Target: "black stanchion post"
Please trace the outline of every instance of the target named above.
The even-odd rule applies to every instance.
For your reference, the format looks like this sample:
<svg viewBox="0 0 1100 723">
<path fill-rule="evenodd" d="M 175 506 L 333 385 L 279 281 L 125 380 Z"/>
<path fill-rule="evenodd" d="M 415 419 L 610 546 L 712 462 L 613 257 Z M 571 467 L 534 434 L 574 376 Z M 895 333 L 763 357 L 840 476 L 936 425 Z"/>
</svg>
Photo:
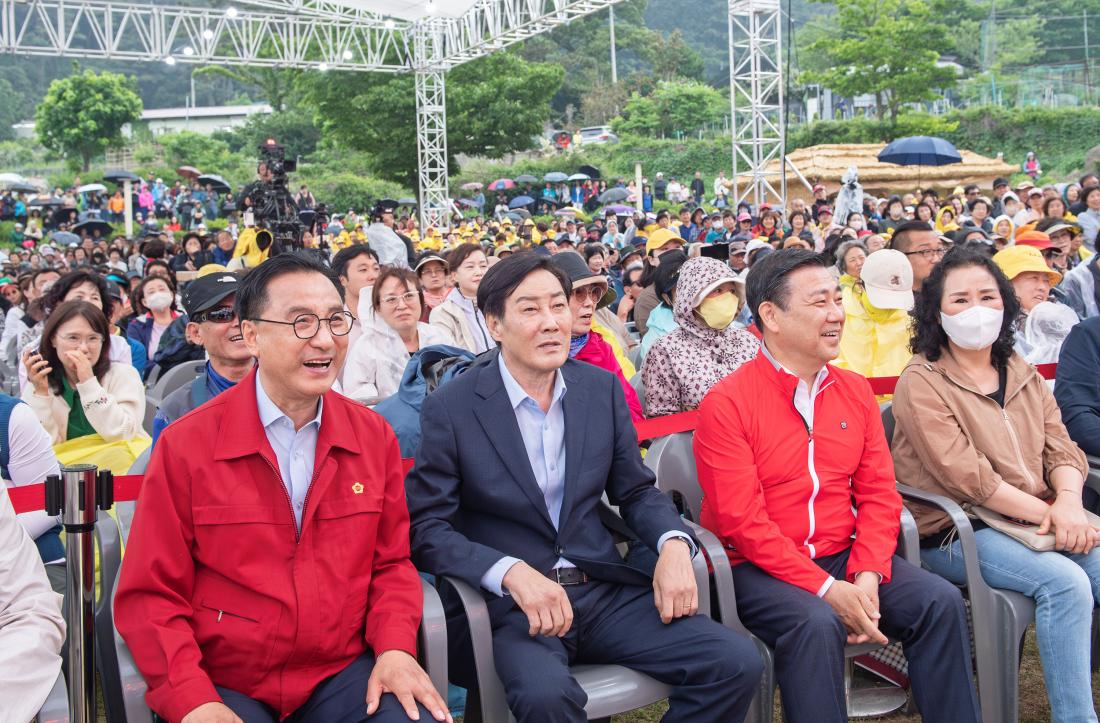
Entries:
<svg viewBox="0 0 1100 723">
<path fill-rule="evenodd" d="M 95 690 L 95 641 L 94 618 L 95 591 L 94 530 L 98 509 L 109 509 L 113 502 L 113 475 L 108 471 L 98 473 L 95 465 L 79 464 L 61 467 L 61 476 L 49 476 L 46 481 L 46 512 L 52 515 L 61 514 L 66 536 L 67 649 L 70 720 L 74 723 L 94 723 L 96 719 Z"/>
</svg>

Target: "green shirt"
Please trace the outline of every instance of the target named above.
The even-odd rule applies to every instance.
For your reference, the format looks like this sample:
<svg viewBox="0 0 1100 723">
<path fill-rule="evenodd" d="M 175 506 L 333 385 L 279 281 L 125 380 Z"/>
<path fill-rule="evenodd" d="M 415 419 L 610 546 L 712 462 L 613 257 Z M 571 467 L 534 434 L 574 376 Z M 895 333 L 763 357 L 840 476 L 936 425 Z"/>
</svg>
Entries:
<svg viewBox="0 0 1100 723">
<path fill-rule="evenodd" d="M 67 377 L 62 376 L 63 387 L 61 395 L 70 408 L 67 425 L 66 439 L 69 440 L 98 433 L 87 419 L 77 391 L 70 384 Z"/>
</svg>

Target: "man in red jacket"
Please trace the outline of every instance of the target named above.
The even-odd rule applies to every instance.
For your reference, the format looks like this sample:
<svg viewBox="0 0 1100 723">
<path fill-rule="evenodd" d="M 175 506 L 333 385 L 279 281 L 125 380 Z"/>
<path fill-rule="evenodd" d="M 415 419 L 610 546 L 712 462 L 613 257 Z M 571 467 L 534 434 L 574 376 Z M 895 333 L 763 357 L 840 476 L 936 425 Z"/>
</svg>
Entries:
<svg viewBox="0 0 1100 723">
<path fill-rule="evenodd" d="M 747 282 L 748 302 L 764 338 L 760 354 L 714 387 L 702 403 L 694 443 L 700 481 L 705 495 L 701 522 L 724 540 L 733 565 L 739 615 L 747 628 L 775 650 L 777 677 L 788 722 L 847 722 L 843 678 L 844 643 L 887 642 L 887 634 L 904 643 L 916 703 L 926 721 L 978 722 L 978 706 L 971 678 L 970 647 L 963 598 L 953 585 L 894 556 L 902 506 L 878 409 L 868 382 L 862 376 L 827 365 L 837 356 L 844 316 L 838 284 L 814 252 L 790 248 L 776 252 L 754 266 Z"/>
<path fill-rule="evenodd" d="M 265 261 L 243 280 L 234 302 L 245 342 L 260 366 L 235 386 L 166 428 L 153 454 L 138 503 L 115 603 L 115 621 L 147 683 L 149 707 L 174 723 L 273 723 L 293 715 L 294 722 L 449 720 L 445 704 L 414 657 L 422 600 L 420 581 L 409 559 L 409 526 L 399 448 L 392 431 L 379 416 L 329 390 L 344 359 L 352 318 L 344 309 L 340 285 L 327 267 L 310 257 L 287 253 Z"/>
</svg>

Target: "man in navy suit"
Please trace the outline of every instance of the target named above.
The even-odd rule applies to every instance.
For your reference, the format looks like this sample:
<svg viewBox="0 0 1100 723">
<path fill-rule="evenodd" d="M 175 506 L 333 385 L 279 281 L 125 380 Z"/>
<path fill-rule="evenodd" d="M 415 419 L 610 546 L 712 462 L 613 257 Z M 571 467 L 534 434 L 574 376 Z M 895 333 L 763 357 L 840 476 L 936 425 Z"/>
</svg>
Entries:
<svg viewBox="0 0 1100 723">
<path fill-rule="evenodd" d="M 751 641 L 697 613 L 698 601 L 691 560 L 697 549 L 671 501 L 655 488 L 653 474 L 642 464 L 629 409 L 617 377 L 592 365 L 570 360 L 571 283 L 547 257 L 519 252 L 492 267 L 480 283 L 477 300 L 499 349 L 425 399 L 422 409 L 422 441 L 407 483 L 414 562 L 422 571 L 459 578 L 482 591 L 488 601 L 496 669 L 504 685 L 510 709 L 518 721 L 585 721 L 586 695 L 568 671 L 572 663 L 621 664 L 674 686 L 665 721 L 726 722 L 743 720 L 763 668 Z M 652 578 L 624 563 L 598 513 L 604 491 L 638 539 L 659 554 Z"/>
</svg>

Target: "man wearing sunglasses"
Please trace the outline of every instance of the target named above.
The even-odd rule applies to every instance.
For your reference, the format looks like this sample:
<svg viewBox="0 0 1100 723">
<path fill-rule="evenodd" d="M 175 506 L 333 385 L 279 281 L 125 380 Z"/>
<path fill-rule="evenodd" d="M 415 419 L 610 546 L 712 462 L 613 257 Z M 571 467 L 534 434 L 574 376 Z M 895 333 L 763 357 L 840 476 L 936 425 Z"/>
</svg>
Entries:
<svg viewBox="0 0 1100 723">
<path fill-rule="evenodd" d="M 196 279 L 185 286 L 183 293 L 183 302 L 189 321 L 186 327 L 187 342 L 204 347 L 208 359 L 204 371 L 191 383 L 172 392 L 161 402 L 154 417 L 152 434 L 154 447 L 164 427 L 238 383 L 253 368 L 253 358 L 244 344 L 239 321 L 234 310 L 235 295 L 239 284 L 239 277 L 230 272 L 217 272 Z"/>
</svg>

